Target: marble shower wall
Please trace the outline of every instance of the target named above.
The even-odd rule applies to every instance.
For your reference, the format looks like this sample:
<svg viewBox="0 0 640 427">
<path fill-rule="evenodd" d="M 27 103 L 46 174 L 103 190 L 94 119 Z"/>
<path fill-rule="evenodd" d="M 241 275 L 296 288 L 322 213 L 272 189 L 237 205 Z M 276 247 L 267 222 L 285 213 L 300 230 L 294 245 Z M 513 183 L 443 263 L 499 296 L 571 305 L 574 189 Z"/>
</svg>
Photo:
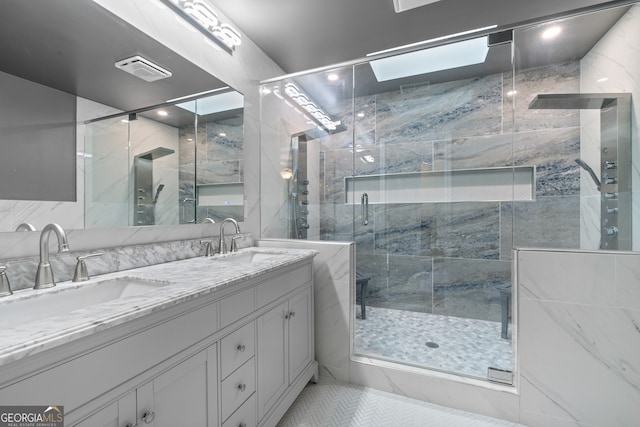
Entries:
<svg viewBox="0 0 640 427">
<path fill-rule="evenodd" d="M 566 93 L 579 91 L 579 61 L 519 71 L 515 74 L 516 98 L 507 94 L 513 87 L 513 74 L 505 73 L 446 83 L 421 86 L 355 99 L 356 110 L 355 123 L 346 116 L 342 121 L 355 129 L 356 158 L 354 175 L 366 175 L 516 166 L 536 166 L 535 200 L 519 202 L 474 202 L 370 205 L 370 223 L 364 227 L 359 218 L 359 207 L 345 204 L 344 178 L 352 169 L 350 140 L 343 133 L 316 140 L 322 153 L 323 188 L 321 234 L 322 240 L 351 240 L 354 227 L 359 270 L 370 277 L 368 302 L 375 305 L 498 321 L 500 317 L 499 294 L 494 287 L 511 282 L 511 250 L 513 246 L 577 248 L 580 242 L 580 171 L 574 160 L 580 156 L 580 119 L 577 110 L 559 113 L 548 110 L 528 110 L 527 105 L 538 93 Z"/>
<path fill-rule="evenodd" d="M 184 127 L 179 129 L 179 148 L 180 152 L 179 167 L 179 194 L 180 224 L 193 223 L 195 210 L 197 223 L 208 217 L 218 222 L 228 217 L 239 219 L 243 218 L 243 206 L 236 205 L 222 206 L 198 206 L 194 184 L 203 185 L 233 183 L 243 183 L 244 170 L 243 149 L 243 126 L 242 119 L 233 118 L 209 123 L 198 123 L 197 135 L 193 126 Z"/>
<path fill-rule="evenodd" d="M 636 212 L 640 209 L 640 150 L 636 149 L 640 146 L 640 79 L 639 75 L 640 65 L 640 54 L 636 42 L 640 37 L 640 5 L 633 5 L 580 62 L 581 72 L 581 91 L 587 93 L 630 93 L 632 106 L 631 111 L 632 180 L 632 210 Z M 581 201 L 583 229 L 583 248 L 598 248 L 599 242 L 600 196 L 594 189 L 589 176 L 583 171 L 582 178 L 586 184 L 583 188 L 592 191 L 584 193 Z M 582 111 L 583 123 L 590 123 L 582 128 L 581 139 L 588 142 L 600 138 L 599 111 Z M 592 144 L 585 143 L 582 147 L 582 158 L 591 165 L 600 163 L 600 152 L 592 149 Z M 640 244 L 640 214 L 632 216 L 632 237 L 633 247 L 636 251 Z M 598 177 L 600 174 L 599 168 L 595 168 Z"/>
<path fill-rule="evenodd" d="M 85 227 L 92 228 L 126 227 L 133 224 L 133 184 L 135 170 L 134 161 L 135 156 L 160 147 L 171 149 L 174 153 L 153 161 L 153 192 L 160 184 L 164 185 L 155 208 L 155 224 L 176 224 L 178 220 L 178 129 L 140 116 L 137 120 L 124 123 L 118 118 L 95 122 L 87 125 L 87 138 L 85 150 L 90 156 L 86 162 L 86 200 Z"/>
</svg>

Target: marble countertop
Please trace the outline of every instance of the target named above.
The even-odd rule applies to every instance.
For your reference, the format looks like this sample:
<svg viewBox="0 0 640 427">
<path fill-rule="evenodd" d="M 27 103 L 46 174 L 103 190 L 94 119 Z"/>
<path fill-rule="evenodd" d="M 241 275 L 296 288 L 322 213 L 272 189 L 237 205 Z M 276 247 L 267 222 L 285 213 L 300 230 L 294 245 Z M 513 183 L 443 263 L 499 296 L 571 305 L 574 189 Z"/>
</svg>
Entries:
<svg viewBox="0 0 640 427">
<path fill-rule="evenodd" d="M 154 265 L 92 277 L 89 281 L 58 283 L 56 287 L 42 290 L 29 289 L 17 291 L 12 296 L 0 298 L 0 325 L 5 324 L 0 330 L 0 367 L 23 358 L 144 316 L 230 287 L 249 279 L 261 276 L 277 269 L 315 256 L 318 251 L 310 250 L 253 247 L 240 250 L 239 253 L 251 251 L 274 254 L 279 256 L 251 263 L 241 263 L 223 262 L 224 258 L 235 254 L 200 257 Z M 3 318 L 3 306 L 19 301 L 43 297 L 47 294 L 63 292 L 69 289 L 90 285 L 100 286 L 100 282 L 121 278 L 129 278 L 167 282 L 167 285 L 151 291 L 90 306 L 58 314 L 38 320 L 7 326 L 11 321 L 10 317 Z"/>
</svg>

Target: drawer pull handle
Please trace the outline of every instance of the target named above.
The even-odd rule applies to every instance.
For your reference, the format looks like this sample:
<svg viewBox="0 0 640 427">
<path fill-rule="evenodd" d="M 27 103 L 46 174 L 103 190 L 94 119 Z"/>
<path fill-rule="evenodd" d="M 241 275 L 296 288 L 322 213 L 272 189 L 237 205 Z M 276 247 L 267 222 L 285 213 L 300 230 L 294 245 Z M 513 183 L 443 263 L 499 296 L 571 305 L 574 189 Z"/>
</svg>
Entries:
<svg viewBox="0 0 640 427">
<path fill-rule="evenodd" d="M 125 427 L 137 427 L 137 424 L 127 423 Z"/>
<path fill-rule="evenodd" d="M 237 387 L 240 392 L 244 392 L 246 389 L 246 384 L 239 384 L 238 387 Z"/>
<path fill-rule="evenodd" d="M 237 347 L 237 351 L 239 352 L 243 352 L 247 349 L 246 348 L 244 344 L 239 344 Z"/>
<path fill-rule="evenodd" d="M 291 311 L 289 315 L 290 318 L 293 318 L 294 317 L 296 313 L 293 311 Z"/>
<path fill-rule="evenodd" d="M 247 427 L 247 424 L 243 422 L 242 421 L 239 425 L 239 427 Z"/>
<path fill-rule="evenodd" d="M 147 424 L 148 424 L 152 423 L 155 418 L 155 413 L 152 411 L 148 411 L 148 410 L 144 412 L 141 418 Z"/>
</svg>

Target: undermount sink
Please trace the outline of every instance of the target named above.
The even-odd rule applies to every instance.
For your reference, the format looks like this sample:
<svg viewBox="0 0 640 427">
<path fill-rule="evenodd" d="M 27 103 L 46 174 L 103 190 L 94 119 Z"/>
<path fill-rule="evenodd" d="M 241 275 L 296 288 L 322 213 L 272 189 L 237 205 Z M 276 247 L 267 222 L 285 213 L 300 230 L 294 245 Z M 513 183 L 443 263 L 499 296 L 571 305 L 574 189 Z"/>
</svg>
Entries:
<svg viewBox="0 0 640 427">
<path fill-rule="evenodd" d="M 255 263 L 274 260 L 274 259 L 282 256 L 282 254 L 270 252 L 244 251 L 245 252 L 230 253 L 218 258 L 211 258 L 214 260 L 222 262 L 241 263 Z"/>
<path fill-rule="evenodd" d="M 53 316 L 60 315 L 76 310 L 103 303 L 144 293 L 171 284 L 169 281 L 150 280 L 132 277 L 122 277 L 79 285 L 63 285 L 42 291 L 37 291 L 32 296 L 14 300 L 0 301 L 0 328 L 14 327 Z"/>
</svg>

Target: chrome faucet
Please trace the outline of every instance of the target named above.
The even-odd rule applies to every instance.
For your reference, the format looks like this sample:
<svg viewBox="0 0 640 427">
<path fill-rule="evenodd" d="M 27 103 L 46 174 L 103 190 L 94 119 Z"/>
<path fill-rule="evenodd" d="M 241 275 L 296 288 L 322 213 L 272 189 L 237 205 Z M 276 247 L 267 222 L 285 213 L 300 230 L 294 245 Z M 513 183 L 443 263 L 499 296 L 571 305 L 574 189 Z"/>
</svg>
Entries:
<svg viewBox="0 0 640 427">
<path fill-rule="evenodd" d="M 220 228 L 220 236 L 219 240 L 218 253 L 221 254 L 226 254 L 227 252 L 226 244 L 224 238 L 224 227 L 227 222 L 232 222 L 235 226 L 235 234 L 240 233 L 240 230 L 238 222 L 235 219 L 231 218 L 225 218 L 222 222 Z M 233 246 L 232 244 L 232 248 L 233 250 Z"/>
<path fill-rule="evenodd" d="M 28 223 L 22 223 L 18 225 L 15 230 L 16 232 L 21 231 L 37 231 L 35 227 L 32 224 Z"/>
<path fill-rule="evenodd" d="M 66 233 L 60 225 L 56 224 L 48 224 L 43 229 L 40 236 L 40 261 L 38 265 L 34 289 L 41 289 L 54 287 L 55 283 L 51 266 L 49 262 L 49 237 L 52 230 L 56 234 L 58 241 L 58 252 L 68 252 L 69 248 Z"/>
<path fill-rule="evenodd" d="M 0 297 L 12 295 L 13 293 L 10 286 L 8 278 L 6 275 L 5 271 L 7 267 L 5 266 L 0 266 Z"/>
</svg>

